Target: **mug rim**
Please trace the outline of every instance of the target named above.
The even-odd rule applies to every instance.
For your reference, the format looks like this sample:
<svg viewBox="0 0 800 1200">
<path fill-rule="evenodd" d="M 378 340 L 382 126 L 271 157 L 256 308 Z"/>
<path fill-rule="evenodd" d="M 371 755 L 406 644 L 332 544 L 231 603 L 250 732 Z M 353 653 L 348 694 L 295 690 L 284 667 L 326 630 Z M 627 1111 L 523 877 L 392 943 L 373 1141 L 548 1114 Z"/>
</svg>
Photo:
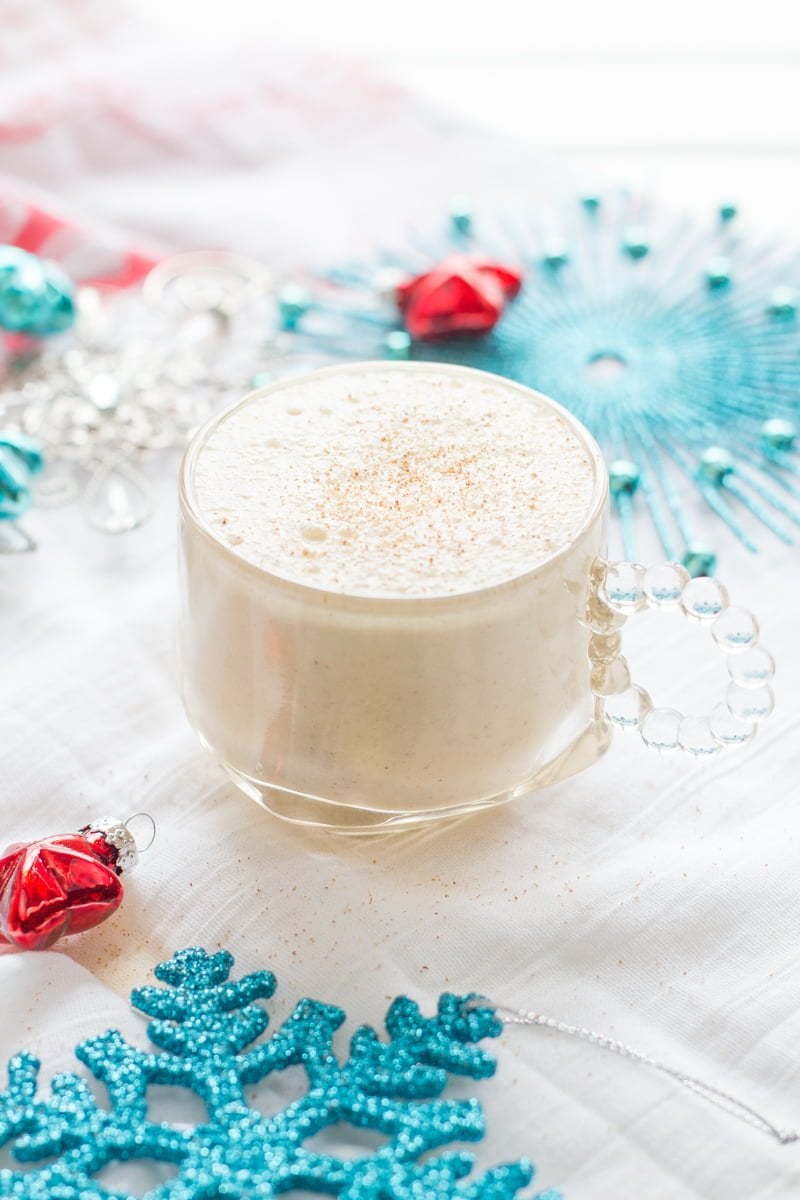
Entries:
<svg viewBox="0 0 800 1200">
<path fill-rule="evenodd" d="M 504 376 L 455 363 L 412 361 L 359 360 L 336 363 L 279 379 L 248 392 L 241 398 L 214 414 L 195 431 L 182 457 L 178 472 L 178 492 L 181 512 L 196 532 L 220 550 L 231 565 L 249 575 L 263 579 L 308 599 L 327 597 L 339 606 L 354 607 L 436 608 L 450 603 L 500 594 L 522 586 L 572 551 L 593 526 L 604 508 L 609 494 L 608 469 L 597 441 L 577 417 L 558 402 L 529 386 Z M 569 539 L 530 569 L 501 582 L 465 591 L 434 596 L 374 595 L 338 591 L 301 583 L 254 563 L 237 552 L 217 535 L 199 508 L 194 482 L 194 470 L 198 456 L 213 430 L 233 413 L 256 399 L 321 376 L 375 370 L 394 372 L 444 371 L 501 382 L 518 391 L 536 397 L 537 401 L 556 411 L 584 447 L 595 469 L 592 496 L 582 523 Z"/>
</svg>

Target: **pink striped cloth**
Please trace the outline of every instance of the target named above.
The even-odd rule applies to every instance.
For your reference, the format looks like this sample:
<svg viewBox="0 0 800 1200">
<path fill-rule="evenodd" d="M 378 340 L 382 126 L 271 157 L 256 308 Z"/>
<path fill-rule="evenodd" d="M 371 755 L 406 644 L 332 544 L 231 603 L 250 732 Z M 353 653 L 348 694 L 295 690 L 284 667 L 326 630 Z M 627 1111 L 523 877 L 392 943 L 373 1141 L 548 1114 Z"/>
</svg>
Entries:
<svg viewBox="0 0 800 1200">
<path fill-rule="evenodd" d="M 121 7 L 98 0 L 52 0 L 46 5 L 4 0 L 0 49 L 0 242 L 11 242 L 60 262 L 75 279 L 105 286 L 124 286 L 140 279 L 163 253 L 189 248 L 228 247 L 284 265 L 344 244 L 351 235 L 384 230 L 386 210 L 415 203 L 419 171 L 440 172 L 449 191 L 448 168 L 441 166 L 441 143 L 461 132 L 361 66 L 280 46 L 237 42 L 156 39 Z"/>
<path fill-rule="evenodd" d="M 56 158 L 75 161 L 75 152 L 83 140 L 92 138 L 92 78 L 92 57 L 97 61 L 116 36 L 110 8 L 99 0 L 61 0 L 47 6 L 34 6 L 18 0 L 5 0 L 3 15 L 3 38 L 0 44 L 0 243 L 11 243 L 61 263 L 74 278 L 100 286 L 125 286 L 140 279 L 156 261 L 156 256 L 127 235 L 94 218 L 94 214 L 73 210 L 46 186 Z"/>
</svg>

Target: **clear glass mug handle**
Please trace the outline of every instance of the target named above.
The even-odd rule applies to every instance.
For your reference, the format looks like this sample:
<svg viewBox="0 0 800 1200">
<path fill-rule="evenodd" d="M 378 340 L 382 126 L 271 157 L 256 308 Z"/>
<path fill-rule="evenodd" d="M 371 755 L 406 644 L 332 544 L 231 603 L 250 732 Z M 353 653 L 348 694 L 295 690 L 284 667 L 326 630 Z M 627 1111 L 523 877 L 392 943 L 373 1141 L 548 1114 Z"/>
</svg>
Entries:
<svg viewBox="0 0 800 1200">
<path fill-rule="evenodd" d="M 592 690 L 602 705 L 603 715 L 614 727 L 637 729 L 646 745 L 659 752 L 681 750 L 697 757 L 711 756 L 726 748 L 745 744 L 753 737 L 758 723 L 771 713 L 775 702 L 770 685 L 775 667 L 771 654 L 758 644 L 759 628 L 755 617 L 747 610 L 730 604 L 726 588 L 712 577 L 691 578 L 683 565 L 668 562 L 648 569 L 633 562 L 595 563 L 586 617 L 591 632 Z M 710 713 L 699 716 L 684 714 L 675 709 L 656 707 L 645 689 L 632 682 L 627 662 L 621 654 L 620 630 L 630 615 L 648 609 L 677 608 L 690 621 L 708 627 L 711 642 L 726 656 L 729 680 L 724 694 Z"/>
</svg>

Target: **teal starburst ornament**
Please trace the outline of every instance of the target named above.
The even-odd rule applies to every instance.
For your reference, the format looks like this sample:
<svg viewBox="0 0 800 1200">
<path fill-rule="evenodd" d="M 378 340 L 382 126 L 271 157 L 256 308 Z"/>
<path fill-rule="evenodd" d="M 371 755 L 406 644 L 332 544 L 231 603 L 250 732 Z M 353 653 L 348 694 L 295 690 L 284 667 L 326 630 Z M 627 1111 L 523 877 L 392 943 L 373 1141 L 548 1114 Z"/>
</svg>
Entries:
<svg viewBox="0 0 800 1200">
<path fill-rule="evenodd" d="M 346 1018 L 341 1008 L 304 998 L 279 1029 L 263 1040 L 269 1017 L 258 1001 L 272 997 L 277 981 L 268 970 L 231 981 L 232 955 L 190 947 L 154 970 L 164 987 L 146 986 L 133 991 L 132 1004 L 151 1019 L 147 1031 L 156 1051 L 138 1050 L 113 1029 L 78 1045 L 76 1055 L 108 1092 L 108 1106 L 100 1104 L 85 1078 L 70 1073 L 54 1077 L 49 1096 L 38 1093 L 38 1062 L 28 1054 L 17 1055 L 9 1064 L 7 1090 L 0 1095 L 0 1140 L 27 1169 L 0 1170 L 0 1195 L 29 1200 L 135 1200 L 129 1192 L 106 1188 L 97 1177 L 109 1166 L 134 1160 L 172 1165 L 177 1174 L 146 1192 L 147 1200 L 256 1200 L 303 1191 L 353 1200 L 513 1200 L 534 1174 L 525 1159 L 473 1175 L 474 1156 L 463 1152 L 433 1153 L 452 1142 L 480 1140 L 485 1123 L 479 1101 L 440 1098 L 452 1074 L 481 1080 L 494 1074 L 496 1060 L 477 1044 L 500 1033 L 503 1027 L 494 1010 L 473 997 L 441 996 L 436 1016 L 426 1018 L 412 1000 L 400 996 L 388 1009 L 385 1041 L 369 1027 L 358 1028 L 342 1061 L 333 1050 L 333 1037 Z M 151 1089 L 167 1085 L 194 1093 L 205 1105 L 207 1118 L 199 1125 L 156 1123 L 147 1118 Z M 306 1093 L 266 1116 L 250 1105 L 253 1086 L 292 1067 L 305 1072 Z M 358 1157 L 338 1156 L 309 1144 L 315 1136 L 342 1125 L 379 1134 L 383 1143 Z M 551 1190 L 537 1200 L 560 1200 Z"/>
<path fill-rule="evenodd" d="M 761 526 L 786 543 L 794 542 L 800 521 L 800 261 L 776 243 L 760 244 L 738 233 L 737 207 L 728 201 L 705 220 L 665 216 L 636 195 L 570 197 L 546 216 L 533 200 L 505 213 L 471 210 L 462 198 L 437 232 L 376 255 L 373 261 L 342 264 L 326 274 L 291 327 L 298 349 L 362 359 L 385 357 L 457 362 L 505 375 L 544 392 L 571 409 L 596 436 L 607 456 L 614 508 L 620 522 L 625 558 L 635 560 L 634 515 L 643 510 L 668 559 L 682 561 L 692 575 L 714 572 L 714 521 L 725 523 L 742 545 L 755 551 Z M 441 310 L 448 293 L 463 305 L 462 293 L 439 286 L 443 266 L 453 263 L 461 255 L 459 279 L 488 259 L 520 271 L 523 287 L 478 334 L 459 332 L 456 319 L 445 336 L 420 335 L 406 305 L 409 281 L 426 280 L 440 330 L 446 319 Z M 698 528 L 690 499 L 693 492 L 705 500 L 711 519 Z"/>
</svg>

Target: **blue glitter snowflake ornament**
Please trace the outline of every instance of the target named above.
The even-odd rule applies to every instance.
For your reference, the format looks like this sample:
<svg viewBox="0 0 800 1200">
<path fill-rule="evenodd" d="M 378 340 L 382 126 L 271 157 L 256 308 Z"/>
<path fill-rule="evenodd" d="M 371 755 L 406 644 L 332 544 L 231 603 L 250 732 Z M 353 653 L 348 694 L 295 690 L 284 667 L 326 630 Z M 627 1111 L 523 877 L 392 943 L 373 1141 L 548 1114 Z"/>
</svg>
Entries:
<svg viewBox="0 0 800 1200">
<path fill-rule="evenodd" d="M 526 1160 L 500 1166 L 470 1179 L 475 1156 L 460 1151 L 429 1155 L 452 1141 L 478 1141 L 484 1134 L 484 1116 L 477 1100 L 439 1100 L 451 1074 L 485 1079 L 495 1071 L 495 1060 L 476 1044 L 485 1038 L 498 1036 L 503 1026 L 491 1008 L 474 1006 L 474 998 L 442 995 L 436 1017 L 426 1018 L 411 999 L 398 997 L 388 1009 L 385 1042 L 369 1027 L 358 1028 L 342 1063 L 333 1051 L 333 1035 L 346 1019 L 342 1009 L 305 998 L 268 1040 L 258 1040 L 268 1026 L 268 1015 L 255 1001 L 271 997 L 277 984 L 271 972 L 260 971 L 231 982 L 232 955 L 193 948 L 180 951 L 154 971 L 166 988 L 147 986 L 133 991 L 132 1004 L 151 1018 L 147 1033 L 158 1051 L 149 1053 L 130 1045 L 114 1029 L 80 1044 L 75 1053 L 108 1092 L 109 1107 L 100 1105 L 85 1079 L 69 1073 L 54 1077 L 49 1097 L 37 1094 L 38 1061 L 24 1053 L 10 1060 L 8 1089 L 0 1095 L 0 1145 L 11 1145 L 15 1159 L 32 1167 L 0 1171 L 0 1195 L 32 1200 L 135 1200 L 131 1193 L 104 1187 L 95 1177 L 112 1164 L 140 1159 L 174 1166 L 178 1173 L 146 1193 L 147 1200 L 256 1200 L 299 1191 L 336 1196 L 343 1200 L 512 1200 L 530 1180 L 534 1170 Z M 197 1125 L 156 1123 L 148 1119 L 148 1090 L 157 1085 L 173 1085 L 198 1095 L 207 1110 L 207 1122 Z M 268 1116 L 250 1106 L 246 1090 L 273 1073 L 300 1066 L 308 1081 L 305 1094 Z M 380 1134 L 386 1141 L 355 1159 L 314 1150 L 308 1140 L 339 1123 Z M 552 1190 L 537 1200 L 560 1200 Z"/>
<path fill-rule="evenodd" d="M 562 402 L 592 431 L 607 455 L 614 508 L 619 518 L 625 558 L 636 559 L 632 516 L 642 506 L 668 559 L 682 560 L 693 575 L 713 572 L 714 551 L 698 539 L 684 496 L 694 489 L 747 549 L 754 550 L 759 523 L 786 543 L 794 542 L 800 513 L 800 260 L 774 243 L 760 245 L 738 234 L 736 206 L 725 204 L 708 221 L 664 216 L 639 196 L 623 193 L 568 199 L 546 213 L 540 201 L 521 202 L 514 211 L 473 213 L 464 201 L 453 207 L 446 229 L 376 255 L 371 262 L 342 264 L 311 284 L 300 307 L 296 301 L 285 324 L 299 349 L 359 359 L 398 358 L 459 363 L 509 376 Z M 523 288 L 490 333 L 480 336 L 412 337 L 397 306 L 397 286 L 456 252 L 488 256 L 523 271 Z"/>
</svg>

